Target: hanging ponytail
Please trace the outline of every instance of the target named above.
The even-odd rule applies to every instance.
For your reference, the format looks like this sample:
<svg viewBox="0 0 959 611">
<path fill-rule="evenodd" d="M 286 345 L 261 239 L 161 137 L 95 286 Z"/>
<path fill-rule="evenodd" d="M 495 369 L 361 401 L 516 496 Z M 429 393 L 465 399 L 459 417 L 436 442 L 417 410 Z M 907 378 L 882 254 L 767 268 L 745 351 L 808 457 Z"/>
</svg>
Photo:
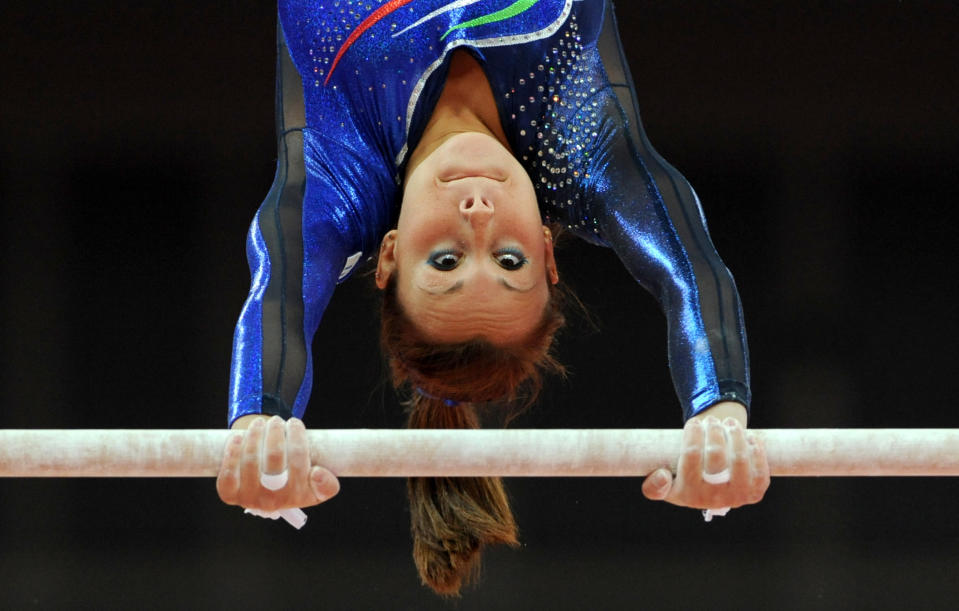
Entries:
<svg viewBox="0 0 959 611">
<path fill-rule="evenodd" d="M 408 483 L 414 560 L 423 583 L 442 595 L 456 595 L 462 586 L 468 584 L 479 575 L 481 549 L 486 545 L 496 544 L 518 545 L 516 526 L 501 478 L 491 477 L 445 477 L 441 478 L 409 478 Z M 447 428 L 470 429 L 479 428 L 478 418 L 471 404 L 462 402 L 449 407 L 443 400 L 414 393 L 410 402 L 409 428 Z"/>
<path fill-rule="evenodd" d="M 403 313 L 396 297 L 395 275 L 385 288 L 381 313 L 381 345 L 390 369 L 393 384 L 397 389 L 410 392 L 408 428 L 475 429 L 480 425 L 475 406 L 482 403 L 496 402 L 506 407 L 506 421 L 533 402 L 541 386 L 543 373 L 564 373 L 563 368 L 550 354 L 554 334 L 564 323 L 560 305 L 560 293 L 551 285 L 550 299 L 538 324 L 522 344 L 506 347 L 496 346 L 482 339 L 440 345 L 422 340 L 415 326 Z M 410 478 L 408 482 L 414 560 L 423 583 L 443 595 L 452 596 L 478 576 L 481 549 L 486 545 L 501 543 L 517 546 L 517 529 L 501 478 L 492 477 L 440 478 Z"/>
</svg>

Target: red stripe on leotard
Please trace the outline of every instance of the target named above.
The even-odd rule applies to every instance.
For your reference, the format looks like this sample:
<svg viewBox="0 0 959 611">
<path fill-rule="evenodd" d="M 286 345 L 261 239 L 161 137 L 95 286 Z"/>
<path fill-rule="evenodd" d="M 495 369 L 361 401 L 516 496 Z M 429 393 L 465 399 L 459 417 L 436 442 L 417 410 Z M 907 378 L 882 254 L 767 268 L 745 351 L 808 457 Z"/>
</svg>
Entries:
<svg viewBox="0 0 959 611">
<path fill-rule="evenodd" d="M 377 9 L 361 22 L 341 46 L 336 55 L 324 82 L 324 86 L 328 83 L 337 65 L 341 58 L 347 50 L 359 37 L 380 20 L 399 8 L 411 2 L 413 0 L 390 0 Z"/>
</svg>

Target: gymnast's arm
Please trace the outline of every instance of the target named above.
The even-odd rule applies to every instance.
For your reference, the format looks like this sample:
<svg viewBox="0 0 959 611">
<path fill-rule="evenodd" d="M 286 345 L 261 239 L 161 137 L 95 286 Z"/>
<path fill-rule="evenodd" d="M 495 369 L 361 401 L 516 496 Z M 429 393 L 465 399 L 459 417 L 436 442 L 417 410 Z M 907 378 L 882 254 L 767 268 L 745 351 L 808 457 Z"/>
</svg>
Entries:
<svg viewBox="0 0 959 611">
<path fill-rule="evenodd" d="M 593 208 L 603 236 L 638 282 L 656 297 L 667 317 L 670 371 L 687 423 L 675 481 L 666 468 L 652 473 L 644 483 L 643 491 L 650 498 L 698 508 L 738 506 L 759 501 L 769 484 L 769 466 L 761 442 L 745 429 L 750 398 L 748 352 L 740 300 L 732 277 L 713 247 L 697 196 L 683 176 L 654 151 L 642 127 L 632 79 L 623 54 L 611 2 L 598 46 L 614 95 L 605 98 L 603 131 L 610 133 L 600 154 L 594 158 L 596 175 L 590 197 L 602 202 Z M 722 486 L 704 482 L 703 473 L 719 473 L 730 470 L 731 480 Z"/>
<path fill-rule="evenodd" d="M 611 3 L 608 3 L 598 47 L 611 91 L 600 97 L 601 137 L 593 158 L 592 176 L 586 195 L 604 241 L 612 247 L 633 277 L 656 297 L 667 318 L 670 368 L 686 421 L 717 404 L 732 402 L 748 408 L 750 402 L 748 352 L 739 296 L 732 277 L 713 247 L 697 196 L 684 177 L 654 150 L 643 129 L 631 76 L 625 60 Z M 714 410 L 725 415 L 742 416 L 742 412 L 732 406 L 718 406 Z"/>
<path fill-rule="evenodd" d="M 317 273 L 311 281 L 313 299 L 303 298 L 303 206 L 305 183 L 302 130 L 305 122 L 301 80 L 287 50 L 281 26 L 277 28 L 277 78 L 276 97 L 278 148 L 276 177 L 271 189 L 257 213 L 248 235 L 248 255 L 252 279 L 251 288 L 235 331 L 228 421 L 237 432 L 227 442 L 216 486 L 223 502 L 266 511 L 313 505 L 334 496 L 340 487 L 334 475 L 320 466 L 311 466 L 303 422 L 297 416 L 302 415 L 311 385 L 310 340 L 320 316 L 334 288 L 336 275 Z M 260 484 L 260 473 L 280 473 L 287 470 L 290 482 L 279 491 L 269 491 Z M 331 258 L 337 249 L 331 247 Z"/>
<path fill-rule="evenodd" d="M 667 318 L 669 342 L 669 361 L 674 383 L 686 420 L 711 410 L 742 420 L 749 402 L 748 357 L 738 293 L 729 272 L 716 253 L 709 238 L 695 194 L 680 174 L 648 148 L 641 152 L 621 131 L 612 137 L 602 162 L 605 167 L 592 197 L 603 200 L 601 206 L 592 206 L 604 239 L 615 251 L 634 278 L 657 298 Z"/>
<path fill-rule="evenodd" d="M 648 498 L 701 509 L 735 507 L 760 501 L 769 485 L 769 469 L 762 443 L 745 429 L 749 396 L 747 354 L 738 296 L 731 277 L 712 247 L 694 194 L 679 174 L 654 154 L 637 160 L 637 150 L 623 137 L 613 144 L 608 160 L 606 209 L 597 220 L 604 235 L 634 277 L 657 297 L 668 320 L 670 370 L 687 420 L 675 479 L 666 468 L 649 475 L 642 488 Z M 729 473 L 729 480 L 719 485 L 708 482 L 704 474 Z M 665 183 L 652 180 L 646 168 L 652 166 L 667 179 Z"/>
<path fill-rule="evenodd" d="M 698 508 L 735 507 L 759 501 L 769 486 L 769 472 L 763 445 L 744 428 L 749 397 L 746 346 L 737 293 L 731 277 L 713 249 L 692 190 L 670 166 L 656 156 L 636 160 L 636 151 L 625 138 L 617 138 L 608 152 L 603 198 L 608 203 L 597 217 L 601 231 L 633 276 L 659 300 L 668 321 L 670 370 L 687 420 L 675 481 L 666 468 L 652 473 L 642 486 L 647 498 Z M 730 481 L 720 486 L 708 483 L 703 474 L 721 473 L 729 469 Z M 665 184 L 652 180 L 646 168 L 654 164 L 668 177 Z M 670 210 L 670 204 L 678 206 L 676 212 Z"/>
</svg>

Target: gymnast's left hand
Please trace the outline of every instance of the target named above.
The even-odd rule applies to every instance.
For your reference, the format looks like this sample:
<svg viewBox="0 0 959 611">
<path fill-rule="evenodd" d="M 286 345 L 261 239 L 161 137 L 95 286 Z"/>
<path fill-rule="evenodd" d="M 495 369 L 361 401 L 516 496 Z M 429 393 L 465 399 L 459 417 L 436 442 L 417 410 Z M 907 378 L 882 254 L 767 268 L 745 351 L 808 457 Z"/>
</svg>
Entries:
<svg viewBox="0 0 959 611">
<path fill-rule="evenodd" d="M 747 430 L 742 423 L 746 410 L 742 408 L 742 418 L 729 416 L 722 419 L 708 414 L 690 419 L 684 428 L 681 451 L 675 477 L 667 468 L 658 469 L 646 477 L 642 487 L 644 495 L 651 500 L 662 500 L 675 505 L 700 509 L 717 509 L 734 508 L 759 502 L 763 497 L 770 483 L 770 472 L 763 441 Z"/>
<path fill-rule="evenodd" d="M 277 416 L 271 417 L 256 415 L 239 419 L 233 426 L 234 432 L 227 440 L 217 481 L 217 490 L 221 499 L 225 503 L 263 512 L 268 512 L 317 505 L 333 497 L 340 489 L 338 479 L 328 470 L 319 466 L 311 466 L 305 426 L 299 419 L 293 418 L 285 422 Z"/>
</svg>

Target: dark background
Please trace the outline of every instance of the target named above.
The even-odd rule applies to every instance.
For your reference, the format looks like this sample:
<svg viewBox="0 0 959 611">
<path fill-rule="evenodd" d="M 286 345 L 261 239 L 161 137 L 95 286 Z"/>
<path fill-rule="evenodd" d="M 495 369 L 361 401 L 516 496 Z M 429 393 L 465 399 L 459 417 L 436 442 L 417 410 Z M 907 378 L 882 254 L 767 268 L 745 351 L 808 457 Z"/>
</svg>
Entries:
<svg viewBox="0 0 959 611">
<path fill-rule="evenodd" d="M 959 7 L 953 2 L 735 2 L 623 0 L 618 12 L 650 139 L 697 187 L 716 243 L 741 289 L 752 351 L 755 427 L 957 427 L 954 208 L 959 194 Z M 232 329 L 248 285 L 243 239 L 252 214 L 271 183 L 275 151 L 273 128 L 274 7 L 267 2 L 5 2 L 0 17 L 0 274 L 1 428 L 208 428 L 223 427 Z M 953 608 L 959 592 L 957 479 L 776 479 L 764 502 L 706 525 L 696 512 L 643 501 L 638 479 L 508 481 L 522 531 L 523 549 L 489 552 L 481 585 L 446 604 L 419 585 L 411 559 L 402 480 L 343 480 L 341 496 L 314 510 L 304 531 L 251 518 L 218 502 L 211 480 L 0 480 L 0 608 L 39 608 L 612 609 Z M 552 386 L 518 426 L 677 428 L 682 422 L 666 369 L 664 323 L 652 299 L 635 286 L 608 251 L 573 243 L 560 254 L 563 273 L 598 322 L 599 333 L 579 318 L 562 338 L 561 353 L 573 376 Z M 376 351 L 373 283 L 367 275 L 340 287 L 317 339 L 317 381 L 307 424 L 314 427 L 393 427 L 402 420 Z"/>
</svg>

